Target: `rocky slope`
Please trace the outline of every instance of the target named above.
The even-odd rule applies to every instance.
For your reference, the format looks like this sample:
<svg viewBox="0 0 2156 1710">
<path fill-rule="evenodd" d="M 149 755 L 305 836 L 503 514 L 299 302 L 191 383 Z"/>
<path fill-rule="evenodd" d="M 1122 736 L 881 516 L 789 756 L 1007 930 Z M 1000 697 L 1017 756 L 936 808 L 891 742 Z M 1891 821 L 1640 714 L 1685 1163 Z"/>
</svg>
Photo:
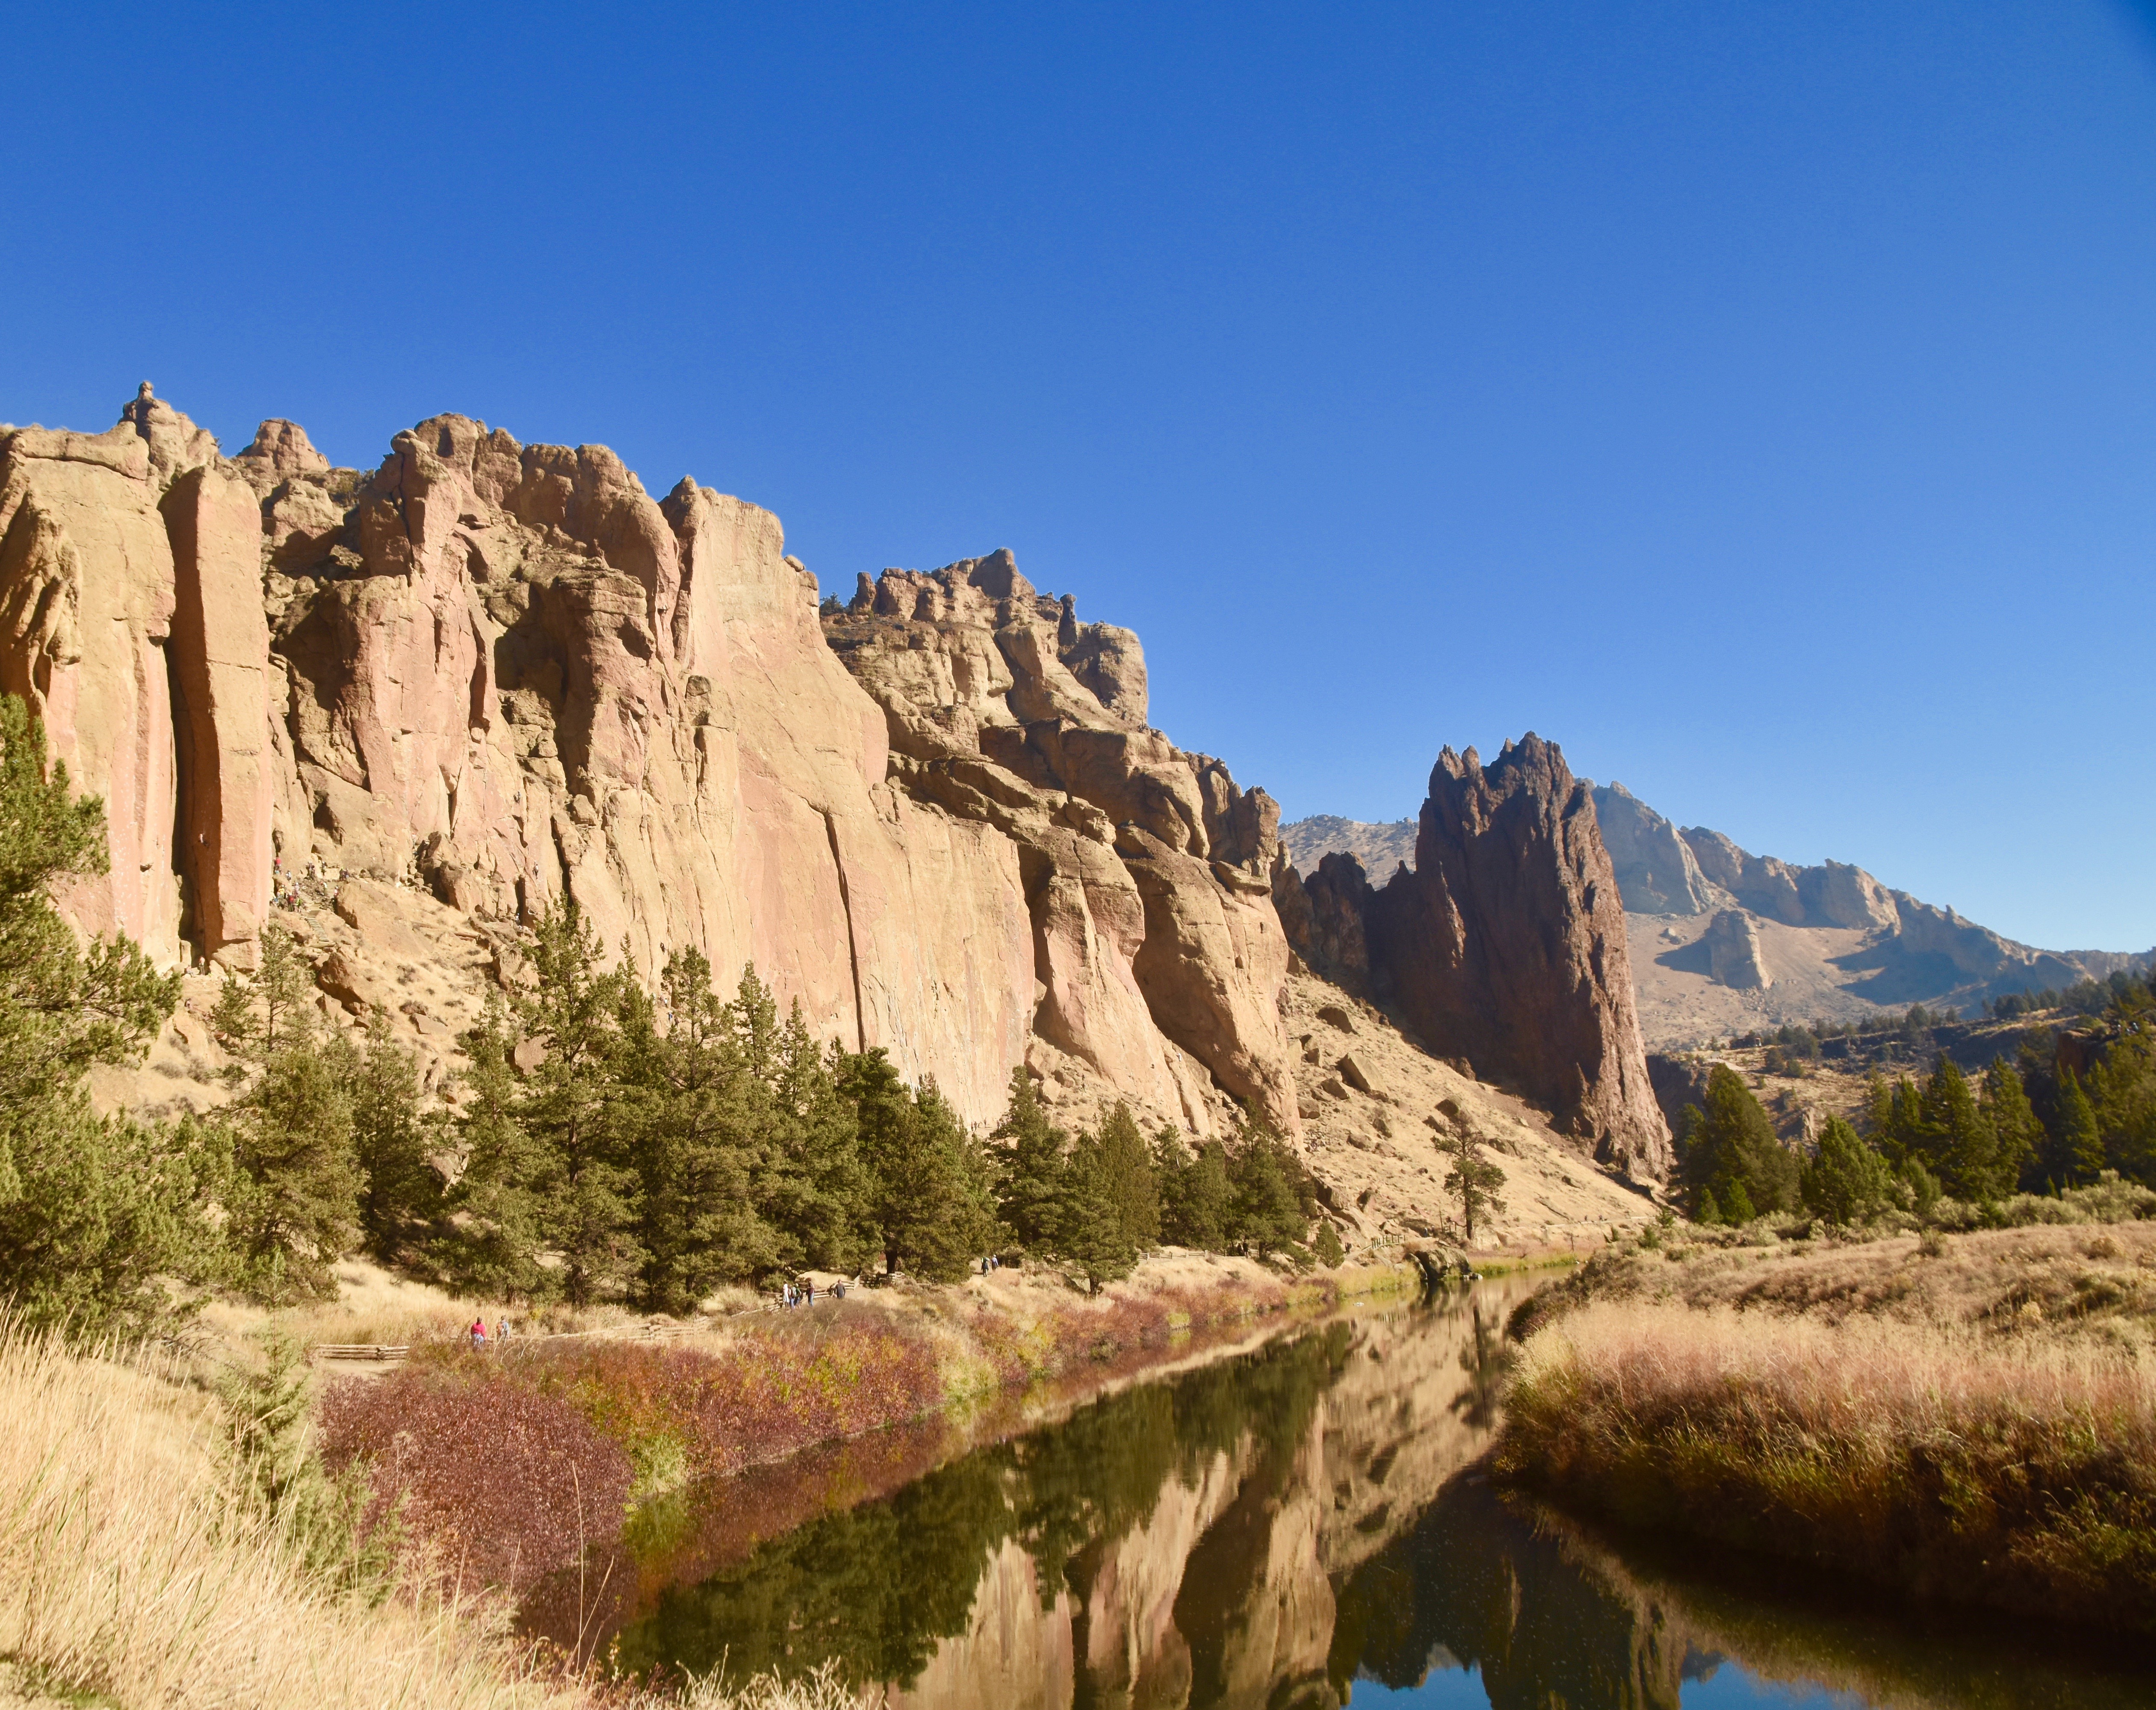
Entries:
<svg viewBox="0 0 2156 1710">
<path fill-rule="evenodd" d="M 102 1078 L 100 1101 L 165 1112 L 216 1101 L 219 1056 L 203 1024 L 221 968 L 250 968 L 265 921 L 291 926 L 341 1025 L 382 1012 L 445 1086 L 487 982 L 516 977 L 519 924 L 565 897 L 644 971 L 693 945 L 728 984 L 751 962 L 820 1037 L 885 1049 L 908 1077 L 931 1076 L 977 1127 L 1000 1114 L 1012 1065 L 1025 1062 L 1065 1122 L 1088 1122 L 1116 1097 L 1199 1135 L 1223 1132 L 1242 1101 L 1341 1156 L 1342 1204 L 1363 1194 L 1350 1134 L 1376 1146 L 1391 1123 L 1429 1152 L 1423 1107 L 1475 1086 L 1407 1045 L 1390 1094 L 1371 1094 L 1306 1053 L 1316 999 L 1289 990 L 1290 949 L 1275 904 L 1277 809 L 1151 727 L 1138 639 L 1032 588 L 1008 554 L 865 579 L 850 604 L 824 603 L 770 514 L 684 479 L 659 501 L 604 447 L 528 446 L 470 419 L 444 414 L 398 435 L 373 472 L 331 468 L 294 423 L 269 421 L 237 457 L 146 388 L 105 434 L 0 428 L 0 687 L 26 697 L 75 783 L 107 803 L 112 869 L 66 899 L 86 930 L 125 930 L 189 977 L 184 1008 L 140 1072 Z M 1625 1100 L 1621 1055 L 1593 1024 L 1568 1031 L 1541 963 L 1599 956 L 1569 807 L 1518 813 L 1486 788 L 1487 811 L 1532 831 L 1535 877 L 1473 902 L 1473 935 L 1458 968 L 1425 976 L 1416 960 L 1455 954 L 1440 938 L 1391 931 L 1379 964 L 1433 1050 L 1505 1066 L 1507 1034 L 1558 1023 L 1528 1096 L 1562 1104 L 1568 1128 L 1601 1134 Z M 1376 1232 L 1444 1220 L 1434 1155 L 1347 1220 Z M 1519 1117 L 1589 1186 L 1560 1221 L 1604 1222 L 1637 1208 L 1524 1105 Z"/>
<path fill-rule="evenodd" d="M 1315 872 L 1326 853 L 1352 853 L 1367 874 L 1389 877 L 1399 865 L 1413 864 L 1419 822 L 1412 818 L 1383 823 L 1358 822 L 1332 815 L 1314 815 L 1281 826 L 1278 836 L 1291 863 L 1305 874 Z"/>
<path fill-rule="evenodd" d="M 1650 1044 L 1663 1046 L 1785 1021 L 1858 1017 L 1880 1006 L 1972 1007 L 2007 993 L 2068 988 L 2081 980 L 2147 964 L 2152 955 L 2035 950 L 1880 882 L 1861 868 L 1834 861 L 1805 867 L 1750 854 L 1719 833 L 1696 827 L 1679 829 L 1617 783 L 1594 789 L 1597 811 L 1626 908 L 1643 1024 Z"/>
<path fill-rule="evenodd" d="M 1508 1082 L 1554 1113 L 1559 1127 L 1593 1142 L 1599 1158 L 1648 1179 L 1661 1179 L 1670 1165 L 1670 1137 L 1650 1087 L 1634 1000 L 1622 906 L 1587 783 L 1573 779 L 1557 747 L 1530 734 L 1485 768 L 1475 751 L 1440 754 L 1419 819 L 1415 863 L 1374 889 L 1352 855 L 1328 855 L 1307 881 L 1285 864 L 1276 876 L 1276 900 L 1295 947 L 1315 970 L 1377 1000 L 1419 1040 L 1466 1059 L 1477 1073 Z"/>
</svg>

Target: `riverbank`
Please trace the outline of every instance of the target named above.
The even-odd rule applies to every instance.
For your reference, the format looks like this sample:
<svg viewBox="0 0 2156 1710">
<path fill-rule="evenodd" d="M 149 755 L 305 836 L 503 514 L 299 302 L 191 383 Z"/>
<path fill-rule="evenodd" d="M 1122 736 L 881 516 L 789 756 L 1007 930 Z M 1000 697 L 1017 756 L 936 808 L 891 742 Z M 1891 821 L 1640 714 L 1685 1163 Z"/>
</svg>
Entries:
<svg viewBox="0 0 2156 1710">
<path fill-rule="evenodd" d="M 1021 1418 L 1200 1358 L 1369 1294 L 1414 1291 L 1420 1280 L 1411 1265 L 1366 1266 L 1294 1276 L 1242 1258 L 1166 1250 L 1095 1298 L 1076 1292 L 1053 1270 L 1006 1271 L 949 1288 L 896 1283 L 787 1312 L 756 1312 L 675 1328 L 660 1340 L 620 1335 L 512 1339 L 506 1349 L 477 1352 L 454 1336 L 418 1343 L 407 1363 L 377 1376 L 331 1378 L 320 1403 L 324 1456 L 333 1471 L 357 1466 L 372 1487 L 377 1512 L 395 1510 L 413 1547 L 468 1584 L 519 1593 L 623 1541 L 633 1553 L 656 1505 L 685 1487 L 931 1419 L 962 1429 L 993 1408 Z M 944 1435 L 915 1433 L 898 1442 L 909 1465 Z"/>
<path fill-rule="evenodd" d="M 2048 1225 L 1846 1240 L 1657 1235 L 1656 1245 L 1618 1245 L 1529 1303 L 1517 1318 L 1527 1337 L 1491 1463 L 1498 1476 L 1629 1528 L 1689 1535 L 1824 1566 L 1921 1599 L 1971 1603 L 2119 1630 L 2156 1634 L 2156 1224 Z"/>
</svg>

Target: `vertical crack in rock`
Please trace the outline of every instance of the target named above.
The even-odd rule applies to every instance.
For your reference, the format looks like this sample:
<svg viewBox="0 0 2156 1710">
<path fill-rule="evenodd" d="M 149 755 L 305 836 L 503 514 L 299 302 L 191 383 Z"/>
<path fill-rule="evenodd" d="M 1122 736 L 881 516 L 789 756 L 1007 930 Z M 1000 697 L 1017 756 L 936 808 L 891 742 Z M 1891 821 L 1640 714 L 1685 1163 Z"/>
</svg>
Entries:
<svg viewBox="0 0 2156 1710">
<path fill-rule="evenodd" d="M 845 865 L 841 855 L 834 819 L 829 808 L 821 810 L 834 865 L 845 923 L 853 994 L 856 1051 L 865 1053 L 867 1048 L 859 955 L 850 895 Z"/>
</svg>

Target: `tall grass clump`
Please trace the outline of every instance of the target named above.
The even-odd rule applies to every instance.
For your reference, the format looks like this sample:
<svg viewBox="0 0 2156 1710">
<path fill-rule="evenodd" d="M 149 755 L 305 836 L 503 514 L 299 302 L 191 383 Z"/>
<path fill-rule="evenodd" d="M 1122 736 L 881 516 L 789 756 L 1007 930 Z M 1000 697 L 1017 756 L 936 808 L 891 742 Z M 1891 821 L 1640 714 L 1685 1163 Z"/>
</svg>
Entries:
<svg viewBox="0 0 2156 1710">
<path fill-rule="evenodd" d="M 1662 1305 L 1593 1303 L 1537 1333 L 1526 1347 L 1493 1461 L 1498 1474 L 1629 1527 L 1682 1532 L 1818 1564 L 1928 1598 L 1969 1601 L 2118 1629 L 2156 1633 L 2156 1382 L 2145 1367 L 2094 1349 L 1873 1318 L 1839 1323 Z"/>
<path fill-rule="evenodd" d="M 321 1510 L 301 1502 L 267 1502 L 244 1486 L 221 1415 L 139 1365 L 71 1353 L 57 1341 L 0 1322 L 0 1651 L 46 1680 L 134 1707 L 304 1704 L 311 1710 L 572 1705 L 576 1697 L 526 1676 L 487 1608 L 429 1594 L 380 1598 L 352 1593 L 349 1558 L 320 1563 L 319 1532 L 291 1517 Z"/>
</svg>

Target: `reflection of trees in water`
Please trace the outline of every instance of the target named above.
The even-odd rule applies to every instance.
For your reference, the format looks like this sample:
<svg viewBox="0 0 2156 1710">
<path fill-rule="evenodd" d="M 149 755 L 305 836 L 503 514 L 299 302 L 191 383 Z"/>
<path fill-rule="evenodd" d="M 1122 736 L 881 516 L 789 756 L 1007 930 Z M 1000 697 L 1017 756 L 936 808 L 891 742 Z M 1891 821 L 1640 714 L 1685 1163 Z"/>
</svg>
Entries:
<svg viewBox="0 0 2156 1710">
<path fill-rule="evenodd" d="M 1095 1402 L 1059 1425 L 963 1456 L 887 1498 L 817 1520 L 767 1543 L 706 1581 L 660 1592 L 651 1614 L 622 1631 L 616 1654 L 621 1668 L 639 1671 L 664 1665 L 705 1673 L 722 1660 L 732 1677 L 769 1668 L 798 1671 L 835 1656 L 855 1678 L 905 1682 L 918 1675 L 941 1640 L 965 1630 L 978 1583 L 993 1552 L 1014 1539 L 1034 1558 L 1044 1608 L 1065 1584 L 1083 1594 L 1083 1552 L 1145 1520 L 1169 1478 L 1192 1483 L 1218 1454 L 1240 1455 L 1249 1467 L 1246 1484 L 1277 1486 L 1286 1478 L 1296 1445 L 1349 1350 L 1347 1327 L 1337 1326 L 1249 1355 Z"/>
<path fill-rule="evenodd" d="M 1470 1320 L 1467 1337 L 1458 1358 L 1460 1368 L 1468 1376 L 1469 1383 L 1451 1404 L 1452 1410 L 1471 1428 L 1486 1432 L 1494 1430 L 1498 1421 L 1504 1381 L 1517 1358 L 1505 1335 L 1502 1314 L 1476 1294 L 1470 1297 L 1466 1308 Z"/>
<path fill-rule="evenodd" d="M 1476 1666 L 1495 1710 L 1676 1710 L 1682 1679 L 1722 1652 L 1775 1679 L 1820 1679 L 1882 1702 L 1973 1710 L 2123 1707 L 2156 1702 L 2147 1673 L 2112 1677 L 2035 1661 L 2011 1634 L 1929 1638 L 1890 1615 L 1806 1610 L 1789 1590 L 1787 1571 L 1652 1574 L 1578 1529 L 1507 1504 L 1471 1471 L 1425 1494 L 1494 1427 L 1508 1350 L 1501 1301 L 1449 1290 L 1425 1310 L 1383 1322 L 1342 1325 L 1091 1404 L 1059 1425 L 956 1459 L 886 1497 L 831 1513 L 767 1542 L 705 1581 L 660 1590 L 619 1640 L 623 1666 L 793 1671 L 836 1656 L 856 1680 L 915 1681 L 946 1639 L 968 1631 L 998 1553 L 1014 1546 L 1032 1560 L 1044 1646 L 1074 1661 L 1073 1708 L 1335 1710 L 1358 1675 L 1408 1687 L 1444 1656 Z M 1132 1538 L 1154 1515 L 1172 1480 L 1207 1495 L 1183 1511 L 1189 1530 Z M 1140 1650 L 1114 1679 L 1091 1674 L 1096 1620 Z M 1172 1630 L 1154 1627 L 1163 1604 L 1133 1602 L 1133 1564 L 1171 1605 Z M 1006 1621 L 1031 1617 L 1023 1591 L 991 1608 Z M 1360 1561 L 1327 1583 L 1324 1562 Z M 1443 1415 L 1455 1363 L 1465 1379 Z"/>
</svg>

